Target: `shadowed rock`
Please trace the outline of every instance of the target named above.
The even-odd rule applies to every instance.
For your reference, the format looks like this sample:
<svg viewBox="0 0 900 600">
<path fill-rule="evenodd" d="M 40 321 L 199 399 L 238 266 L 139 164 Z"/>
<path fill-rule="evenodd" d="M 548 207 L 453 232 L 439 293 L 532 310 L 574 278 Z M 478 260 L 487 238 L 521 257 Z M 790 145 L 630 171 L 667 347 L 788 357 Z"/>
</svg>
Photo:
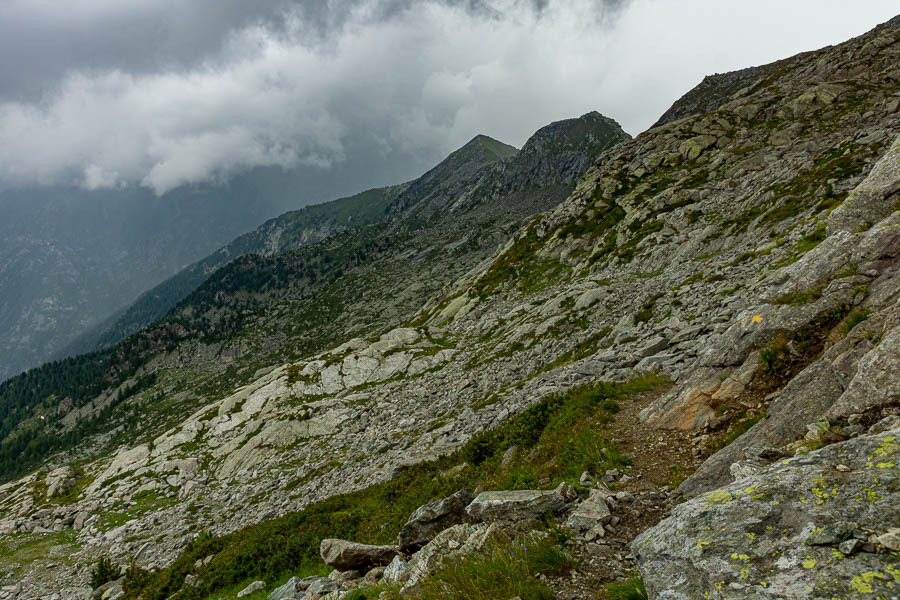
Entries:
<svg viewBox="0 0 900 600">
<path fill-rule="evenodd" d="M 396 546 L 388 546 L 368 545 L 337 539 L 323 539 L 320 545 L 320 555 L 326 564 L 340 570 L 363 570 L 373 566 L 387 566 L 400 549 Z"/>
<path fill-rule="evenodd" d="M 398 535 L 398 545 L 403 552 L 410 553 L 424 545 L 442 531 L 453 525 L 464 523 L 468 518 L 466 507 L 473 499 L 472 493 L 465 489 L 457 492 L 450 496 L 438 501 L 424 505 L 415 510 Z"/>
</svg>

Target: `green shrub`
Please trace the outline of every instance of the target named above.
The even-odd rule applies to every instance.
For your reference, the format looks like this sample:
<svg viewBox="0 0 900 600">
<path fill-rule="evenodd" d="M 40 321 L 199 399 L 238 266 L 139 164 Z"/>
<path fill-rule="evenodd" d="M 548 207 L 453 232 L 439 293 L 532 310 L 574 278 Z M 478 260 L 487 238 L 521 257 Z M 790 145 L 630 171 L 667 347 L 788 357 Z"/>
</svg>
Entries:
<svg viewBox="0 0 900 600">
<path fill-rule="evenodd" d="M 871 315 L 871 310 L 867 309 L 857 309 L 848 315 L 845 321 L 845 332 L 848 333 L 857 325 L 866 320 Z"/>
<path fill-rule="evenodd" d="M 760 351 L 760 356 L 765 372 L 773 376 L 784 376 L 789 363 L 788 356 L 789 358 L 788 339 L 783 333 Z"/>
<path fill-rule="evenodd" d="M 122 574 L 121 569 L 112 562 L 112 560 L 106 557 L 101 557 L 91 573 L 91 587 L 95 589 L 111 581 L 118 579 Z"/>
<path fill-rule="evenodd" d="M 819 245 L 826 238 L 826 227 L 825 223 L 821 223 L 811 232 L 799 240 L 795 246 L 795 250 L 801 253 L 805 253 Z"/>
<path fill-rule="evenodd" d="M 822 287 L 818 286 L 811 289 L 788 293 L 782 295 L 777 297 L 770 302 L 776 304 L 797 306 L 807 304 L 818 300 L 822 295 Z"/>
<path fill-rule="evenodd" d="M 708 449 L 711 454 L 729 445 L 755 425 L 762 418 L 759 416 L 746 416 L 737 422 L 733 429 L 726 435 L 713 443 L 709 444 Z"/>
</svg>

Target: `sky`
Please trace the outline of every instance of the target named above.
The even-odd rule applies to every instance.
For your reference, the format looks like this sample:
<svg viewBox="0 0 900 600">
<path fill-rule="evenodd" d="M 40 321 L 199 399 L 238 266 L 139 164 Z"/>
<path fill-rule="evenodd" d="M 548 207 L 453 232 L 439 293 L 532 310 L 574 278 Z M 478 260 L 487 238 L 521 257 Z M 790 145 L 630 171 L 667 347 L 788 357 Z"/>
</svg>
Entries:
<svg viewBox="0 0 900 600">
<path fill-rule="evenodd" d="M 354 169 L 355 181 L 377 180 L 386 163 L 423 169 L 481 132 L 519 147 L 543 124 L 596 110 L 619 121 L 631 135 L 647 129 L 677 98 L 709 74 L 761 64 L 849 39 L 896 15 L 897 0 L 756 0 L 749 2 L 723 0 L 255 0 L 0 0 L 0 187 L 75 185 L 88 189 L 145 186 L 159 195 L 185 184 L 221 182 L 257 167 L 299 169 L 340 179 L 341 170 Z"/>
</svg>

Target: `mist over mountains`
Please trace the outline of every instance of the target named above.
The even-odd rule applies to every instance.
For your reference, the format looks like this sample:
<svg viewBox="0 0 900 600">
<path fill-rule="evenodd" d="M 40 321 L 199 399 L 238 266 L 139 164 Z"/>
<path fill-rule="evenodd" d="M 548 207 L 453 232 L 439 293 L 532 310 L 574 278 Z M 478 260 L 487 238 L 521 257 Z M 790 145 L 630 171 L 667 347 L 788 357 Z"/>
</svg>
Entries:
<svg viewBox="0 0 900 600">
<path fill-rule="evenodd" d="M 346 165 L 349 171 L 333 170 L 260 168 L 223 184 L 187 185 L 160 196 L 143 187 L 93 191 L 75 187 L 38 187 L 0 191 L 0 350 L 0 380 L 41 363 L 68 355 L 67 345 L 135 300 L 140 294 L 267 219 L 284 212 L 368 186 L 406 179 L 426 168 L 410 157 L 384 156 L 378 163 L 381 172 L 357 169 L 355 160 Z"/>
</svg>

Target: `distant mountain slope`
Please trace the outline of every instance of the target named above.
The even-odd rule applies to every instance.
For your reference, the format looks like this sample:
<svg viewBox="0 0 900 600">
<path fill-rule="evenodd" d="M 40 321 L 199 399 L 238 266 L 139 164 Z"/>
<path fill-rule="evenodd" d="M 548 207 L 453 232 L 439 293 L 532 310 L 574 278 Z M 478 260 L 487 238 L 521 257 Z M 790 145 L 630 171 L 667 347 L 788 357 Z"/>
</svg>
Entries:
<svg viewBox="0 0 900 600">
<path fill-rule="evenodd" d="M 179 272 L 143 294 L 131 305 L 79 337 L 59 352 L 58 357 L 72 356 L 114 344 L 160 318 L 198 286 L 215 270 L 237 257 L 247 254 L 273 255 L 304 246 L 349 228 L 367 224 L 385 218 L 391 202 L 403 187 L 373 189 L 349 197 L 289 212 L 268 221 L 253 231 L 241 236 L 215 252 Z"/>
<path fill-rule="evenodd" d="M 186 185 L 157 197 L 148 189 L 135 186 L 113 189 L 88 190 L 76 187 L 43 187 L 0 190 L 0 381 L 27 368 L 64 355 L 91 344 L 73 344 L 74 340 L 127 308 L 140 295 L 237 237 L 282 212 L 389 182 L 402 181 L 429 166 L 429 161 L 420 155 L 381 152 L 376 148 L 349 148 L 346 162 L 335 168 L 302 167 L 287 171 L 277 168 L 258 168 L 222 183 Z"/>
<path fill-rule="evenodd" d="M 563 121 L 538 132 L 540 147 L 531 142 L 524 153 L 484 136 L 478 136 L 414 182 L 353 197 L 333 205 L 292 213 L 274 220 L 203 262 L 164 289 L 164 303 L 177 302 L 175 308 L 154 324 L 90 358 L 78 357 L 46 365 L 0 385 L 0 414 L 6 415 L 0 435 L 0 465 L 6 477 L 28 465 L 15 456 L 44 457 L 55 449 L 71 448 L 78 440 L 80 453 L 98 451 L 85 438 L 99 431 L 113 431 L 128 418 L 133 437 L 136 418 L 154 413 L 161 417 L 144 423 L 152 429 L 191 411 L 203 399 L 252 376 L 259 368 L 320 350 L 337 341 L 378 328 L 380 323 L 408 319 L 432 294 L 485 258 L 528 218 L 559 203 L 570 193 L 579 168 L 585 168 L 605 149 L 628 137 L 615 122 L 592 113 L 582 118 Z M 366 202 L 372 223 L 342 230 L 342 222 L 321 230 L 308 227 L 334 207 L 347 218 L 356 203 Z M 151 320 L 157 308 L 150 297 L 127 316 L 138 318 L 144 305 Z M 184 298 L 177 298 L 203 276 L 205 265 L 214 271 Z M 545 174 L 533 175 L 534 162 L 547 165 Z M 155 406 L 137 409 L 137 405 L 152 398 Z M 53 382 L 65 380 L 70 386 L 57 388 Z M 121 438 L 97 438 L 105 445 Z M 157 387 L 139 394 L 156 381 Z"/>
<path fill-rule="evenodd" d="M 214 271 L 237 257 L 249 254 L 272 256 L 295 250 L 326 238 L 336 233 L 382 220 L 413 202 L 436 181 L 442 185 L 453 185 L 470 170 L 492 162 L 515 156 L 517 149 L 484 135 L 478 135 L 461 150 L 452 154 L 437 167 L 412 183 L 364 191 L 355 195 L 289 212 L 268 221 L 253 231 L 242 236 L 143 294 L 131 306 L 81 336 L 62 350 L 57 357 L 72 356 L 111 345 L 157 320 L 195 289 Z"/>
</svg>

